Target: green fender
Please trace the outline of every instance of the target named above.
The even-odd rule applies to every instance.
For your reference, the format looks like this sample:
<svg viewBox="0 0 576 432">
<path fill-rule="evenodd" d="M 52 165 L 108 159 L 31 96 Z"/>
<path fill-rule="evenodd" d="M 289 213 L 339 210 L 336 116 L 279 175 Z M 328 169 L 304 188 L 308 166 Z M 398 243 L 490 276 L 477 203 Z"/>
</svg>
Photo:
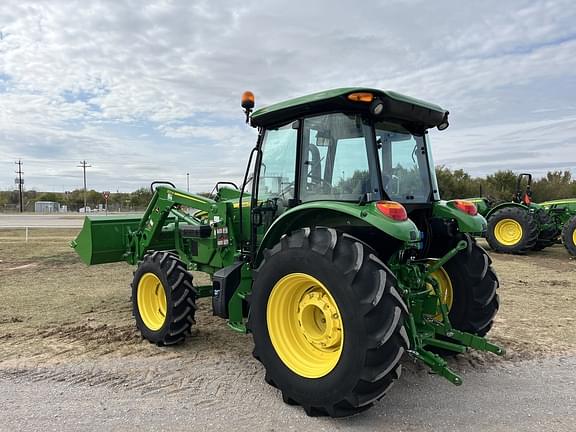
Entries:
<svg viewBox="0 0 576 432">
<path fill-rule="evenodd" d="M 562 208 L 570 212 L 576 213 L 576 198 L 572 199 L 563 199 L 548 201 L 540 203 L 541 206 L 547 209 L 558 209 Z"/>
<path fill-rule="evenodd" d="M 490 219 L 488 218 L 495 212 L 503 208 L 510 207 L 516 207 L 528 211 L 533 208 L 538 208 L 539 206 L 535 204 L 531 204 L 529 208 L 528 206 L 522 204 L 511 202 L 506 202 L 498 205 L 492 208 L 486 215 L 486 219 Z"/>
<path fill-rule="evenodd" d="M 352 226 L 369 225 L 400 241 L 418 243 L 422 238 L 416 225 L 409 219 L 402 221 L 395 221 L 383 215 L 376 207 L 376 203 L 370 203 L 363 205 L 334 201 L 315 201 L 300 205 L 284 213 L 274 221 L 265 234 L 259 246 L 255 262 L 258 266 L 265 248 L 270 248 L 280 241 L 283 235 L 299 228 L 310 226 Z"/>
<path fill-rule="evenodd" d="M 457 221 L 459 232 L 474 234 L 480 234 L 486 231 L 487 225 L 486 219 L 480 214 L 473 216 L 460 210 L 456 206 L 455 201 L 438 201 L 433 203 L 433 216 L 445 219 L 451 219 Z"/>
</svg>

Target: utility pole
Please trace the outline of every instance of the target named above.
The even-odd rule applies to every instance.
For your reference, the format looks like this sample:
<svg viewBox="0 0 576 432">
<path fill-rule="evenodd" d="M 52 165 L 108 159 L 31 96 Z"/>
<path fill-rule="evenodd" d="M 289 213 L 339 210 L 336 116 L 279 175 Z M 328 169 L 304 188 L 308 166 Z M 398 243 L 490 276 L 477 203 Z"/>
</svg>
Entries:
<svg viewBox="0 0 576 432">
<path fill-rule="evenodd" d="M 191 174 L 187 173 L 186 172 L 187 180 L 187 192 L 190 192 L 189 185 L 189 175 Z"/>
<path fill-rule="evenodd" d="M 19 192 L 19 205 L 20 213 L 24 212 L 23 211 L 23 181 L 22 177 L 23 173 L 21 168 L 23 164 L 24 163 L 20 160 L 14 164 L 18 165 L 18 170 L 14 173 L 18 174 L 18 178 L 14 181 L 18 184 Z"/>
<path fill-rule="evenodd" d="M 83 168 L 84 189 L 84 212 L 86 213 L 87 202 L 87 198 L 86 193 L 87 193 L 86 180 L 86 168 L 91 167 L 91 165 L 87 165 L 87 163 L 85 160 L 80 162 L 80 165 L 76 166 Z"/>
</svg>

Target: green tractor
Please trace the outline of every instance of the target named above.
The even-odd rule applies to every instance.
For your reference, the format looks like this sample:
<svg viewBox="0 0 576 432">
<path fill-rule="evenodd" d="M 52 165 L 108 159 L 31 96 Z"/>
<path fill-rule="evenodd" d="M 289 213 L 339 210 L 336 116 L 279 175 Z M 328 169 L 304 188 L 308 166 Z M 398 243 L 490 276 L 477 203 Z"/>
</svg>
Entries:
<svg viewBox="0 0 576 432">
<path fill-rule="evenodd" d="M 473 239 L 486 230 L 486 222 L 474 205 L 464 200 L 442 201 L 439 195 L 427 129 L 448 127 L 448 112 L 439 106 L 388 91 L 365 88 L 340 88 L 285 101 L 253 112 L 254 96 L 246 91 L 242 100 L 247 122 L 259 132 L 257 142 L 250 154 L 242 187 L 219 182 L 211 198 L 188 193 L 169 185 L 156 185 L 154 195 L 142 218 L 86 218 L 83 229 L 71 244 L 87 265 L 123 261 L 137 266 L 132 284 L 133 315 L 142 337 L 160 346 L 183 342 L 195 320 L 196 303 L 200 297 L 211 297 L 213 313 L 225 320 L 234 331 L 253 334 L 253 356 L 263 364 L 266 382 L 280 390 L 286 403 L 301 405 L 308 415 L 349 416 L 367 409 L 382 398 L 401 373 L 401 359 L 407 355 L 426 364 L 435 373 L 460 386 L 462 380 L 439 354 L 460 354 L 471 348 L 503 355 L 504 349 L 485 340 L 499 306 L 497 290 L 499 284 L 488 255 Z M 203 287 L 193 283 L 191 270 L 209 273 L 212 283 Z"/>
<path fill-rule="evenodd" d="M 518 176 L 515 193 L 511 202 L 503 202 L 497 203 L 493 200 L 485 197 L 467 199 L 475 204 L 478 210 L 488 221 L 488 228 L 486 234 L 486 239 L 492 249 L 498 252 L 517 254 L 524 254 L 532 250 L 540 250 L 557 243 L 562 242 L 570 254 L 576 256 L 576 199 L 568 199 L 544 202 L 539 204 L 532 201 L 532 174 L 523 173 Z M 525 179 L 525 188 L 521 189 Z"/>
<path fill-rule="evenodd" d="M 562 242 L 567 250 L 572 256 L 576 257 L 576 199 L 565 199 L 561 200 L 554 200 L 540 203 L 541 207 L 550 212 L 561 233 L 560 236 Z"/>
</svg>

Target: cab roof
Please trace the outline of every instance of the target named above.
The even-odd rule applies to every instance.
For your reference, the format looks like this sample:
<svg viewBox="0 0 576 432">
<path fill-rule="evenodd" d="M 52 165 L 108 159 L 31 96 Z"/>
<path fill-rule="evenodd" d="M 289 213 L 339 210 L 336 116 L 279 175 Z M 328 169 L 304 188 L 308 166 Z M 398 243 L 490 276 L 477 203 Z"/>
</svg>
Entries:
<svg viewBox="0 0 576 432">
<path fill-rule="evenodd" d="M 384 111 L 376 118 L 397 122 L 404 125 L 407 129 L 422 132 L 429 128 L 437 126 L 447 117 L 448 111 L 437 105 L 391 91 L 361 87 L 348 87 L 323 91 L 273 104 L 256 110 L 251 117 L 252 126 L 265 127 L 276 126 L 302 117 L 329 112 L 339 111 L 346 112 L 370 112 L 370 103 L 353 101 L 348 99 L 348 95 L 355 93 L 372 93 L 375 100 L 381 101 L 384 105 Z"/>
</svg>

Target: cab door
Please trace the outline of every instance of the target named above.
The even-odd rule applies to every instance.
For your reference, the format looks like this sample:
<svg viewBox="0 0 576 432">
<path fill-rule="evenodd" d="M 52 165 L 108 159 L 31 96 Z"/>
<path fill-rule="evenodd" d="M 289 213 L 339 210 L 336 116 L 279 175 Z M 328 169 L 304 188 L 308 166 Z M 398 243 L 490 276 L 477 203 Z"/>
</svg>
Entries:
<svg viewBox="0 0 576 432">
<path fill-rule="evenodd" d="M 274 220 L 287 210 L 293 202 L 295 197 L 297 148 L 298 142 L 299 122 L 297 121 L 275 128 L 271 128 L 264 131 L 261 143 L 261 151 L 255 171 L 255 193 L 252 202 L 252 210 L 253 238 L 258 246 L 263 236 Z"/>
</svg>

